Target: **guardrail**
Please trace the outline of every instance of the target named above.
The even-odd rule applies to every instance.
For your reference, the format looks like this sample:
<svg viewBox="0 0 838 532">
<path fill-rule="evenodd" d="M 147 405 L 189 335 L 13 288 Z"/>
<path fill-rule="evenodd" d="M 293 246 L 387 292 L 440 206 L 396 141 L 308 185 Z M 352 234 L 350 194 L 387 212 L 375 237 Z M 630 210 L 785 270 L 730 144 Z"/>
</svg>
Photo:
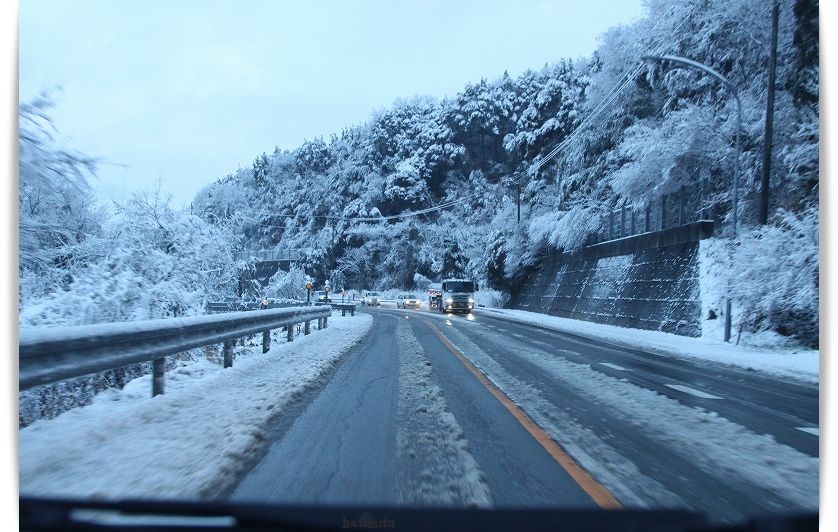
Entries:
<svg viewBox="0 0 838 532">
<path fill-rule="evenodd" d="M 255 312 L 249 311 L 191 317 L 47 328 L 21 329 L 19 336 L 19 386 L 21 390 L 41 385 L 145 362 L 153 362 L 152 396 L 164 393 L 165 356 L 208 345 L 223 344 L 223 364 L 225 368 L 232 367 L 234 346 L 236 339 L 263 332 L 263 353 L 270 349 L 270 330 L 284 327 L 287 331 L 287 341 L 293 341 L 294 324 L 304 323 L 304 334 L 310 334 L 310 321 L 317 319 L 319 328 L 326 328 L 328 318 L 332 312 L 331 307 L 293 307 Z"/>
<path fill-rule="evenodd" d="M 244 303 L 236 302 L 211 302 L 206 304 L 206 311 L 209 313 L 222 313 L 240 311 L 249 311 L 282 308 L 290 308 L 307 306 L 303 300 L 295 303 L 287 302 L 270 302 L 267 307 L 262 307 L 261 302 L 248 302 Z"/>
<path fill-rule="evenodd" d="M 355 303 L 341 303 L 333 302 L 330 304 L 332 309 L 336 310 L 340 310 L 342 316 L 345 316 L 348 311 L 352 317 L 354 314 L 356 307 Z"/>
</svg>

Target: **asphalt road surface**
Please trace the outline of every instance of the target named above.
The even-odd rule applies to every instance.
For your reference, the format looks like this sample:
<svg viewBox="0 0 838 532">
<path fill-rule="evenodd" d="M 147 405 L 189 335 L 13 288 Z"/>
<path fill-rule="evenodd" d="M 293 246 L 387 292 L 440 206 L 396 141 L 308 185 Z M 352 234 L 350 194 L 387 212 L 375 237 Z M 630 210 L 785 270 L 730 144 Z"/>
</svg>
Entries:
<svg viewBox="0 0 838 532">
<path fill-rule="evenodd" d="M 756 515 L 818 508 L 818 387 L 731 368 L 640 352 L 484 315 L 454 316 L 410 310 L 373 308 L 374 325 L 364 341 L 350 351 L 325 384 L 302 399 L 295 409 L 284 414 L 274 429 L 265 456 L 238 484 L 232 499 L 284 503 L 594 508 L 647 507 L 691 508 L 719 521 L 736 521 Z"/>
</svg>

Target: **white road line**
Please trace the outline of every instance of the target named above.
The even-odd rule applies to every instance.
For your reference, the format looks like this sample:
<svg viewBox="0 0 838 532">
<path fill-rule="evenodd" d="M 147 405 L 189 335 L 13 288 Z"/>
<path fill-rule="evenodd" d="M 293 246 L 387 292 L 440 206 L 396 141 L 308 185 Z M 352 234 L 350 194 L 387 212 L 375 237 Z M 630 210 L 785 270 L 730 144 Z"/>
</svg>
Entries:
<svg viewBox="0 0 838 532">
<path fill-rule="evenodd" d="M 600 362 L 599 364 L 610 368 L 615 370 L 624 371 L 631 371 L 628 369 L 615 364 L 604 362 Z"/>
<path fill-rule="evenodd" d="M 721 399 L 721 397 L 715 396 L 699 390 L 685 386 L 681 385 L 673 384 L 667 384 L 666 386 L 675 390 L 692 395 L 696 397 L 707 399 Z"/>
<path fill-rule="evenodd" d="M 813 435 L 817 437 L 819 437 L 819 427 L 795 427 L 796 429 Z"/>
<path fill-rule="evenodd" d="M 532 343 L 546 347 L 552 347 L 552 345 L 546 342 L 538 340 L 530 340 Z"/>
<path fill-rule="evenodd" d="M 522 339 L 526 338 L 525 336 L 517 333 L 511 333 L 511 335 Z"/>
</svg>

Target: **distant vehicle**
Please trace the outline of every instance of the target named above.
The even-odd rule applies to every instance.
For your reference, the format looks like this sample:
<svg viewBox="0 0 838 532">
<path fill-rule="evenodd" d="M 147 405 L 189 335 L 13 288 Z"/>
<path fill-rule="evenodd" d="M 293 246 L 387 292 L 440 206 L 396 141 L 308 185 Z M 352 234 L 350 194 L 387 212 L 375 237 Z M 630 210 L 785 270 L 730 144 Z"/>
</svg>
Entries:
<svg viewBox="0 0 838 532">
<path fill-rule="evenodd" d="M 417 295 L 413 294 L 401 294 L 397 299 L 397 308 L 405 308 L 403 309 L 412 308 L 419 309 L 421 305 L 420 299 Z"/>
<path fill-rule="evenodd" d="M 441 303 L 441 283 L 432 283 L 429 287 L 428 292 L 428 296 L 429 310 L 439 310 Z"/>
<path fill-rule="evenodd" d="M 439 304 L 439 310 L 442 312 L 458 312 L 471 313 L 475 305 L 474 292 L 478 290 L 478 284 L 468 279 L 444 279 L 441 284 L 441 290 Z"/>
<path fill-rule="evenodd" d="M 380 295 L 378 292 L 370 291 L 371 292 L 366 292 L 364 296 L 361 301 L 361 304 L 365 306 L 380 306 Z"/>
<path fill-rule="evenodd" d="M 314 302 L 318 302 L 327 303 L 331 301 L 331 299 L 326 291 L 315 291 L 312 296 Z"/>
</svg>

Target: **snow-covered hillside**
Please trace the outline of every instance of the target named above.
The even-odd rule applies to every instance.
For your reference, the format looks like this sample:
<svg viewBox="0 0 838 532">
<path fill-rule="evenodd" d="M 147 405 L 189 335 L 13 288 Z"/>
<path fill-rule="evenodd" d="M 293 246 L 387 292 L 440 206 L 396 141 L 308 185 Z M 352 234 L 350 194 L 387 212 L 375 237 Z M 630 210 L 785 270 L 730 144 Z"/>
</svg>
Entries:
<svg viewBox="0 0 838 532">
<path fill-rule="evenodd" d="M 70 324 L 189 315 L 203 312 L 207 301 L 267 295 L 252 284 L 238 280 L 255 265 L 231 258 L 237 250 L 300 249 L 304 258 L 297 271 L 273 280 L 269 289 L 273 297 L 293 297 L 305 276 L 353 289 L 414 288 L 419 280 L 466 275 L 495 290 L 510 293 L 535 266 L 548 248 L 569 249 L 583 245 L 597 229 L 603 209 L 625 204 L 640 206 L 702 178 L 708 183 L 703 210 L 717 222 L 717 236 L 729 236 L 736 122 L 733 102 L 723 88 L 696 70 L 640 62 L 641 55 L 675 53 L 711 65 L 738 87 L 743 107 L 740 238 L 736 245 L 734 305 L 749 312 L 744 332 L 770 331 L 814 347 L 818 341 L 819 73 L 816 4 L 808 0 L 783 0 L 779 35 L 778 79 L 769 226 L 756 227 L 757 181 L 761 164 L 766 90 L 765 74 L 770 18 L 765 4 L 748 0 L 654 0 L 648 3 L 649 17 L 606 31 L 591 57 L 557 61 L 519 75 L 477 80 L 445 99 L 415 97 L 399 101 L 338 134 L 256 156 L 254 162 L 205 186 L 188 209 L 175 208 L 164 189 L 135 194 L 120 205 L 98 208 L 86 183 L 95 175 L 97 160 L 60 146 L 49 123 L 50 103 L 46 98 L 23 104 L 20 110 L 20 320 L 23 325 Z M 767 265 L 761 258 L 787 255 L 789 259 Z"/>
</svg>

